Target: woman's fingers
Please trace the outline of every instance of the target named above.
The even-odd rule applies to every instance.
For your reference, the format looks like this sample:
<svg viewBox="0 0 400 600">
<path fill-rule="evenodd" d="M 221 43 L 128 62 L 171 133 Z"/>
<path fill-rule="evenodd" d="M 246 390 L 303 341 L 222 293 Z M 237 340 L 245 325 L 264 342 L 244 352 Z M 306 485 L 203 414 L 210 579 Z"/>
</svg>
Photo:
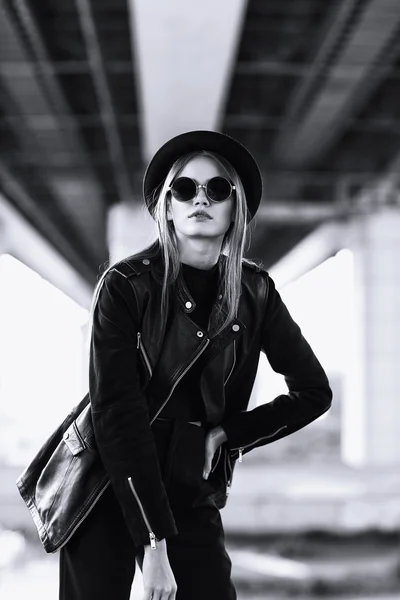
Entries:
<svg viewBox="0 0 400 600">
<path fill-rule="evenodd" d="M 159 591 L 152 588 L 149 589 L 144 591 L 143 600 L 163 600 L 169 598 L 169 596 L 164 594 Z"/>
<path fill-rule="evenodd" d="M 177 589 L 177 584 L 173 585 L 171 590 L 170 593 L 165 596 L 165 600 L 174 600 L 176 599 Z"/>
<path fill-rule="evenodd" d="M 212 463 L 215 452 L 216 451 L 215 438 L 209 431 L 206 436 L 205 445 L 205 462 L 203 470 L 203 478 L 207 480 L 212 467 Z"/>
<path fill-rule="evenodd" d="M 206 463 L 203 470 L 203 477 L 204 479 L 208 479 L 208 478 L 211 468 L 209 461 L 206 461 Z"/>
<path fill-rule="evenodd" d="M 175 588 L 169 592 L 165 592 L 160 596 L 160 600 L 175 600 L 176 598 L 176 588 Z"/>
<path fill-rule="evenodd" d="M 153 600 L 153 589 L 151 588 L 146 588 L 145 586 L 144 591 L 144 592 L 142 600 Z"/>
<path fill-rule="evenodd" d="M 153 589 L 155 588 L 145 589 L 144 591 L 143 600 L 176 600 L 177 587 L 173 586 L 170 590 L 163 590 L 165 591 L 158 590 Z"/>
</svg>

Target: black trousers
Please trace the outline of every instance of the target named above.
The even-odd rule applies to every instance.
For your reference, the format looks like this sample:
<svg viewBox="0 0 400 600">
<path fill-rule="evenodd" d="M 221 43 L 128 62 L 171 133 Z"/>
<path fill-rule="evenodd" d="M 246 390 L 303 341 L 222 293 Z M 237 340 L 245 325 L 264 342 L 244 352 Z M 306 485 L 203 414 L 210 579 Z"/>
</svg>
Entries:
<svg viewBox="0 0 400 600">
<path fill-rule="evenodd" d="M 225 548 L 224 532 L 219 510 L 209 498 L 209 483 L 202 479 L 205 432 L 204 428 L 175 420 L 171 422 L 157 420 L 153 426 L 161 468 L 168 495 L 178 529 L 178 535 L 167 540 L 167 553 L 178 587 L 176 600 L 236 600 L 236 593 L 231 578 L 231 562 Z M 60 551 L 60 600 L 129 600 L 131 587 L 137 565 L 142 568 L 144 547 L 135 547 L 126 527 L 121 509 L 110 485 L 91 512 L 69 541 Z"/>
</svg>

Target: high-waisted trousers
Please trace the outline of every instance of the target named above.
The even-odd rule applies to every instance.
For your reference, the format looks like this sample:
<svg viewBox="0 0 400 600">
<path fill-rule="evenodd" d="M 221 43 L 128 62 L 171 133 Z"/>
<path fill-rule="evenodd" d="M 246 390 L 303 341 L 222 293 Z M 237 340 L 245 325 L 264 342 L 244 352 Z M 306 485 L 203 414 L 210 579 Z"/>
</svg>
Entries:
<svg viewBox="0 0 400 600">
<path fill-rule="evenodd" d="M 161 468 L 170 504 L 179 534 L 166 540 L 168 558 L 177 584 L 176 600 L 236 600 L 237 596 L 231 577 L 231 561 L 226 551 L 224 531 L 219 510 L 209 497 L 210 485 L 202 476 L 205 453 L 205 428 L 176 420 L 156 420 L 152 427 L 154 434 Z M 110 485 L 70 540 L 60 551 L 60 575 L 59 584 L 59 600 L 129 600 L 131 588 L 137 564 L 142 571 L 144 548 L 135 546 L 126 526 L 122 511 Z"/>
</svg>

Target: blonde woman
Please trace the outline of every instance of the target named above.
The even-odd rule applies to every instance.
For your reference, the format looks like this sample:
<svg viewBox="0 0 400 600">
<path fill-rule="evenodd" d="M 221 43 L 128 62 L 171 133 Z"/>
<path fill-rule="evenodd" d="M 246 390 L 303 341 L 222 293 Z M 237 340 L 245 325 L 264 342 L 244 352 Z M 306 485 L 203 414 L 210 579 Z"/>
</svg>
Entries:
<svg viewBox="0 0 400 600">
<path fill-rule="evenodd" d="M 236 461 L 256 447 L 273 442 L 311 423 L 331 406 L 331 392 L 325 372 L 282 301 L 267 271 L 243 258 L 248 227 L 261 201 L 262 183 L 258 166 L 249 152 L 237 141 L 218 132 L 194 131 L 177 136 L 161 147 L 149 164 L 144 177 L 144 200 L 158 227 L 158 240 L 148 248 L 110 267 L 101 277 L 94 296 L 90 362 L 90 398 L 96 444 L 111 483 L 60 553 L 60 599 L 65 600 L 128 600 L 137 561 L 143 573 L 144 600 L 232 600 L 237 597 L 231 578 L 231 562 L 225 548 L 220 510 L 226 503 Z M 288 392 L 248 412 L 247 408 L 261 351 L 265 353 L 273 369 L 285 376 Z"/>
</svg>

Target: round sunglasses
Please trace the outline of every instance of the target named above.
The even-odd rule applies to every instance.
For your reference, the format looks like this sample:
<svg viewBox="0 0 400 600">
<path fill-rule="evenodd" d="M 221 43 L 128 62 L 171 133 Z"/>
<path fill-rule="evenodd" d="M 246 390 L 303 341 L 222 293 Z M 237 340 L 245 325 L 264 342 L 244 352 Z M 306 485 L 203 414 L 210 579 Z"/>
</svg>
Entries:
<svg viewBox="0 0 400 600">
<path fill-rule="evenodd" d="M 236 187 L 233 185 L 224 177 L 216 176 L 207 181 L 206 184 L 199 184 L 191 178 L 187 177 L 178 177 L 171 185 L 168 189 L 177 201 L 184 202 L 191 200 L 198 195 L 200 188 L 203 188 L 208 199 L 214 202 L 221 202 L 229 199 Z"/>
</svg>

